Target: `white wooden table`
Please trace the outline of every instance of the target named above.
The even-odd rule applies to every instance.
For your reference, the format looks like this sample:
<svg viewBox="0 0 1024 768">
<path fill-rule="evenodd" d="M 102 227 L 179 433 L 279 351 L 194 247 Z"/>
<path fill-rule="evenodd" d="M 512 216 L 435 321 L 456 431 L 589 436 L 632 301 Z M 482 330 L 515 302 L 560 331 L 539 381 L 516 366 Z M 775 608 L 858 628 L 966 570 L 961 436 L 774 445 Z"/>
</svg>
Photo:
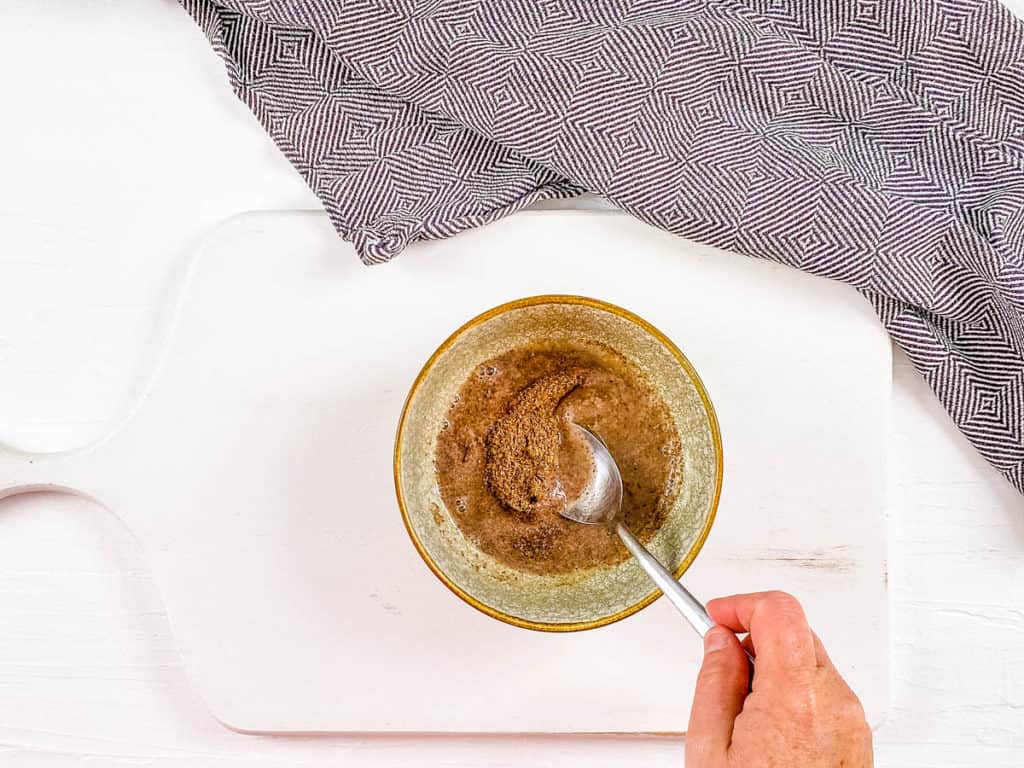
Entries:
<svg viewBox="0 0 1024 768">
<path fill-rule="evenodd" d="M 7 0 L 0 7 L 0 95 L 6 108 L 0 126 L 4 179 L 0 187 L 0 441 L 33 450 L 53 450 L 85 443 L 97 436 L 136 384 L 183 256 L 215 222 L 246 209 L 316 207 L 315 200 L 232 93 L 199 31 L 172 0 L 78 0 L 69 3 Z M 671 739 L 488 738 L 274 738 L 237 735 L 216 724 L 190 690 L 155 588 L 128 532 L 104 510 L 68 496 L 8 499 L 0 508 L 0 764 L 6 766 L 317 766 L 322 765 L 487 767 L 518 765 L 656 766 L 681 764 L 682 744 Z M 901 355 L 896 357 L 892 470 L 895 504 L 890 522 L 894 697 L 891 717 L 876 735 L 879 766 L 1019 766 L 1024 763 L 1024 501 L 972 451 Z M 1011 8 L 1024 13 L 1024 0 L 1013 0 Z"/>
</svg>

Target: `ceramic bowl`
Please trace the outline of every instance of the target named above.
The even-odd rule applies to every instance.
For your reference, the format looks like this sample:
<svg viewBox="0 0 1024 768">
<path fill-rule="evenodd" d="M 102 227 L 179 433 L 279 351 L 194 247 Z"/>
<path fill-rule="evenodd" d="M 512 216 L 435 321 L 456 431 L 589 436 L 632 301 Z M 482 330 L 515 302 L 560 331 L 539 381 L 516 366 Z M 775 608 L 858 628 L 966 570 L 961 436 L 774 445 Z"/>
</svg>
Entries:
<svg viewBox="0 0 1024 768">
<path fill-rule="evenodd" d="M 431 356 L 412 385 L 398 426 L 394 462 L 395 481 L 400 511 L 413 544 L 433 573 L 461 599 L 492 617 L 525 628 L 550 631 L 572 631 L 601 627 L 637 612 L 661 595 L 632 558 L 615 565 L 550 576 L 520 572 L 490 557 L 462 534 L 439 494 L 434 463 L 435 443 L 447 410 L 459 388 L 479 363 L 517 346 L 583 339 L 608 345 L 637 365 L 670 410 L 683 444 L 683 478 L 680 493 L 661 528 L 649 543 L 650 550 L 679 578 L 697 556 L 712 526 L 723 480 L 721 438 L 714 410 L 696 371 L 679 349 L 652 325 L 622 308 L 598 300 L 569 296 L 538 296 L 501 305 L 471 320 L 455 332 Z"/>
</svg>

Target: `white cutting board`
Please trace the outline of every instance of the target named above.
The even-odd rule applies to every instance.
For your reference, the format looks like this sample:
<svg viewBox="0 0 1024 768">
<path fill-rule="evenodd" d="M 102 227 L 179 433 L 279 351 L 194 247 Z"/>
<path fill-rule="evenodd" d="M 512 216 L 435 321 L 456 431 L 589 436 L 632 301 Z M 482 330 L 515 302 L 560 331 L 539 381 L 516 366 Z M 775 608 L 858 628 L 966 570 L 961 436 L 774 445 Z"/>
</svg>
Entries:
<svg viewBox="0 0 1024 768">
<path fill-rule="evenodd" d="M 624 622 L 595 631 L 563 635 L 536 633 L 501 624 L 464 605 L 431 575 L 407 539 L 394 499 L 391 459 L 394 430 L 407 389 L 422 363 L 452 330 L 479 311 L 510 299 L 538 293 L 578 293 L 618 303 L 654 322 L 676 342 L 699 370 L 718 412 L 725 448 L 724 491 L 713 532 L 685 581 L 701 597 L 780 587 L 796 594 L 875 724 L 888 707 L 885 481 L 891 366 L 889 341 L 865 301 L 848 288 L 777 266 L 687 243 L 614 213 L 527 212 L 446 241 L 416 246 L 388 265 L 364 268 L 319 213 L 252 213 L 227 221 L 206 240 L 191 269 L 161 363 L 143 397 L 106 440 L 84 451 L 45 457 L 0 450 L 0 495 L 58 486 L 92 496 L 118 514 L 138 538 L 161 590 L 191 678 L 217 718 L 234 729 L 264 732 L 683 732 L 702 645 L 663 599 Z"/>
</svg>

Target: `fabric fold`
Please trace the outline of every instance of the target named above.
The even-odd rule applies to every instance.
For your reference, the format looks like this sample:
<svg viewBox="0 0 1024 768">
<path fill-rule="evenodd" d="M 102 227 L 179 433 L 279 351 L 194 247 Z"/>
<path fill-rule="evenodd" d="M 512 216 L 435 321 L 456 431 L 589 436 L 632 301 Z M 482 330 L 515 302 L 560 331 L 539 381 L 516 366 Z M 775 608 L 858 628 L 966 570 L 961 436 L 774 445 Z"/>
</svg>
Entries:
<svg viewBox="0 0 1024 768">
<path fill-rule="evenodd" d="M 974 446 L 1024 493 L 1024 25 L 997 3 L 980 0 L 904 0 L 892 4 L 862 0 L 590 0 L 499 1 L 417 0 L 182 0 L 224 59 L 234 88 L 319 196 L 341 236 L 355 243 L 364 262 L 385 261 L 414 240 L 442 237 L 493 220 L 538 199 L 596 191 L 639 219 L 675 234 L 846 282 L 866 294 L 895 341 L 902 347 Z"/>
</svg>

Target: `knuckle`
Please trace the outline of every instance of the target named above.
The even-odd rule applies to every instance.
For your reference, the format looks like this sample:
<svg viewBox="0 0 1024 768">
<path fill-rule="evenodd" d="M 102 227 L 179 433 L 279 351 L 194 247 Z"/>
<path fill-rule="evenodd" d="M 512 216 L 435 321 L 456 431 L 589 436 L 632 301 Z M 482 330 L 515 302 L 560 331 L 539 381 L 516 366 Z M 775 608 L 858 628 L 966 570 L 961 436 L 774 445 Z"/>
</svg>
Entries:
<svg viewBox="0 0 1024 768">
<path fill-rule="evenodd" d="M 813 689 L 807 688 L 799 688 L 793 701 L 793 711 L 795 716 L 807 722 L 812 722 L 818 718 L 819 712 L 819 704 L 818 697 Z"/>
<path fill-rule="evenodd" d="M 786 716 L 797 732 L 808 732 L 813 731 L 821 716 L 821 705 L 818 692 L 811 683 L 793 680 L 789 690 L 786 695 Z"/>
<path fill-rule="evenodd" d="M 859 699 L 851 693 L 849 696 L 845 697 L 841 705 L 841 713 L 843 721 L 851 726 L 862 726 L 867 727 L 865 712 Z"/>
<path fill-rule="evenodd" d="M 785 592 L 778 591 L 770 593 L 769 597 L 763 602 L 762 615 L 771 621 L 778 622 L 790 627 L 806 626 L 806 620 L 802 605 L 794 596 Z"/>
<path fill-rule="evenodd" d="M 765 600 L 775 608 L 787 612 L 803 611 L 798 600 L 792 595 L 783 591 L 776 590 L 768 593 Z"/>
</svg>

